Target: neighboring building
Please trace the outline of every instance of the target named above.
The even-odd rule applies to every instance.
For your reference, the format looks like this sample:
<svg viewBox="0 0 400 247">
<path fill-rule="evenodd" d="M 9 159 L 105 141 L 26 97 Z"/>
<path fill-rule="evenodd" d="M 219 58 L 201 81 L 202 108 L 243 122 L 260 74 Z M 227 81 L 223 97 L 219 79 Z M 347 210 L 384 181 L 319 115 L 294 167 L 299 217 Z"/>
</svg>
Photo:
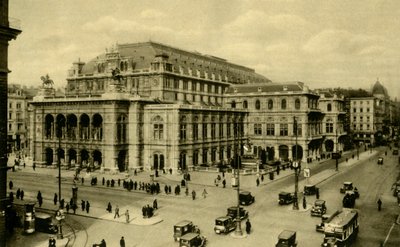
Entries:
<svg viewBox="0 0 400 247">
<path fill-rule="evenodd" d="M 50 78 L 44 79 L 44 87 L 38 96 L 32 100 L 31 135 L 31 155 L 37 165 L 56 166 L 60 157 L 60 163 L 67 168 L 74 166 L 98 168 L 111 171 L 124 171 L 130 169 L 191 169 L 195 166 L 211 166 L 229 162 L 244 135 L 244 125 L 247 111 L 223 107 L 224 93 L 231 84 L 270 83 L 268 79 L 258 74 L 252 69 L 231 63 L 221 58 L 185 51 L 153 42 L 119 45 L 85 64 L 79 61 L 73 64 L 68 76 L 65 97 L 56 97 Z"/>
<path fill-rule="evenodd" d="M 242 109 L 248 111 L 248 117 L 246 121 L 245 135 L 250 137 L 253 147 L 254 154 L 258 155 L 263 163 L 272 160 L 296 160 L 296 158 L 304 161 L 308 158 L 316 158 L 320 156 L 322 152 L 322 148 L 324 132 L 322 128 L 323 113 L 318 105 L 319 95 L 311 91 L 301 82 L 294 82 L 292 83 L 271 83 L 267 84 L 233 85 L 230 87 L 225 95 L 226 99 L 226 104 L 233 109 Z M 295 128 L 297 122 L 297 139 Z"/>
<path fill-rule="evenodd" d="M 25 87 L 15 84 L 10 84 L 8 87 L 8 128 L 7 149 L 8 153 L 17 152 L 21 155 L 24 155 L 29 145 L 28 138 L 28 129 L 29 125 L 28 112 L 28 101 L 33 99 L 33 96 L 36 94 L 34 90 L 31 89 L 29 90 Z"/>
</svg>

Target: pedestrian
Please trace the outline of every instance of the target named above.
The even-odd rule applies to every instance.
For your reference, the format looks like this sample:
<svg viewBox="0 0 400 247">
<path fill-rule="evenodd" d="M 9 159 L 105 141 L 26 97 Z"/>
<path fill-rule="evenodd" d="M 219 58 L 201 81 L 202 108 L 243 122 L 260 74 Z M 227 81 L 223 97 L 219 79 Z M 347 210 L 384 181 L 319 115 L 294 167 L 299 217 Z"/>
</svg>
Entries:
<svg viewBox="0 0 400 247">
<path fill-rule="evenodd" d="M 224 189 L 226 186 L 226 182 L 225 177 L 222 182 L 223 186 Z"/>
<path fill-rule="evenodd" d="M 129 210 L 127 209 L 125 213 L 126 221 L 126 223 L 129 223 Z"/>
<path fill-rule="evenodd" d="M 89 213 L 90 205 L 89 201 L 86 201 L 86 212 Z"/>
<path fill-rule="evenodd" d="M 259 178 L 257 178 L 256 181 L 256 185 L 259 186 L 260 182 Z"/>
<path fill-rule="evenodd" d="M 106 243 L 104 239 L 102 239 L 99 247 L 106 247 Z"/>
<path fill-rule="evenodd" d="M 303 209 L 306 209 L 306 198 L 303 194 Z"/>
<path fill-rule="evenodd" d="M 204 187 L 203 193 L 202 191 L 203 198 L 206 198 L 207 193 L 208 194 L 205 188 Z"/>
<path fill-rule="evenodd" d="M 14 199 L 14 193 L 12 191 L 9 193 L 9 199 L 11 203 L 13 202 Z M 399 203 L 400 204 L 400 203 Z M 399 206 L 400 206 L 400 205 Z"/>
<path fill-rule="evenodd" d="M 69 203 L 67 203 L 66 206 L 67 213 L 69 213 L 69 209 L 70 209 Z"/>
<path fill-rule="evenodd" d="M 250 219 L 247 219 L 246 224 L 246 233 L 249 234 L 250 234 L 251 230 L 251 224 L 249 220 Z"/>
<path fill-rule="evenodd" d="M 65 201 L 66 200 L 62 199 L 60 201 L 60 208 L 63 209 L 64 207 Z"/>
<path fill-rule="evenodd" d="M 35 172 L 36 165 L 34 162 L 32 167 Z"/>
<path fill-rule="evenodd" d="M 12 190 L 13 186 L 13 183 L 10 179 L 9 185 L 9 189 Z"/>
<path fill-rule="evenodd" d="M 120 240 L 120 247 L 125 247 L 125 241 L 123 235 Z"/>
<path fill-rule="evenodd" d="M 118 180 L 118 185 L 120 188 L 121 181 L 120 177 Z"/>
<path fill-rule="evenodd" d="M 112 211 L 112 206 L 110 202 L 109 201 L 106 209 L 110 214 Z"/>
<path fill-rule="evenodd" d="M 316 188 L 316 199 L 319 199 L 320 195 L 319 192 L 319 188 Z"/>
<path fill-rule="evenodd" d="M 37 198 L 39 206 L 40 208 L 42 206 L 43 200 L 42 195 L 40 191 L 38 191 Z"/>
<path fill-rule="evenodd" d="M 76 204 L 72 204 L 72 209 L 74 214 L 76 214 L 77 205 Z"/>
<path fill-rule="evenodd" d="M 81 208 L 83 212 L 85 209 L 85 201 L 83 200 L 81 200 Z"/>
<path fill-rule="evenodd" d="M 153 203 L 153 207 L 154 209 L 158 209 L 158 204 L 157 199 L 154 199 Z"/>
<path fill-rule="evenodd" d="M 118 205 L 116 205 L 114 217 L 114 220 L 117 216 L 119 218 L 120 217 L 119 213 L 119 209 Z"/>
<path fill-rule="evenodd" d="M 20 195 L 20 199 L 23 200 L 24 194 L 24 190 L 21 190 Z"/>
<path fill-rule="evenodd" d="M 84 182 L 84 177 L 82 177 L 81 179 L 81 183 L 83 186 Z"/>
<path fill-rule="evenodd" d="M 194 201 L 196 197 L 196 193 L 195 190 L 192 190 L 192 198 Z"/>
<path fill-rule="evenodd" d="M 48 246 L 51 247 L 56 247 L 56 241 L 53 236 L 50 236 L 49 239 Z"/>
<path fill-rule="evenodd" d="M 23 166 L 25 169 L 26 167 L 26 163 L 24 161 Z"/>
<path fill-rule="evenodd" d="M 261 179 L 262 183 L 264 180 L 264 176 L 265 175 L 261 174 Z"/>
<path fill-rule="evenodd" d="M 277 171 L 277 175 L 279 175 L 280 171 L 280 165 L 278 165 L 276 171 Z"/>
<path fill-rule="evenodd" d="M 16 198 L 19 199 L 20 199 L 20 196 L 21 192 L 19 187 L 16 192 Z"/>
<path fill-rule="evenodd" d="M 56 192 L 54 195 L 53 201 L 55 206 L 57 203 L 58 197 Z"/>
<path fill-rule="evenodd" d="M 379 198 L 377 202 L 378 206 L 378 211 L 381 211 L 382 203 L 381 199 Z"/>
</svg>

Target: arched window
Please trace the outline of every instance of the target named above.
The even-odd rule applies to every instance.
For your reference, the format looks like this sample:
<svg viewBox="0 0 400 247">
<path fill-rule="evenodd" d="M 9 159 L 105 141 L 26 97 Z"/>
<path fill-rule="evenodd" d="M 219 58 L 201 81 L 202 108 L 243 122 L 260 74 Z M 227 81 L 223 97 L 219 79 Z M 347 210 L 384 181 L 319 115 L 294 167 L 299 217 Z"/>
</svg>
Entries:
<svg viewBox="0 0 400 247">
<path fill-rule="evenodd" d="M 248 103 L 245 99 L 245 101 L 243 101 L 243 108 L 246 109 L 248 108 Z"/>
<path fill-rule="evenodd" d="M 260 101 L 258 100 L 256 100 L 255 104 L 255 108 L 256 110 L 260 110 L 261 105 L 260 107 Z"/>
<path fill-rule="evenodd" d="M 126 142 L 127 138 L 127 117 L 124 115 L 120 115 L 118 119 L 117 120 L 117 140 L 119 143 L 123 143 Z"/>
<path fill-rule="evenodd" d="M 300 99 L 296 99 L 295 102 L 295 109 L 298 109 L 296 110 L 300 109 Z"/>
<path fill-rule="evenodd" d="M 268 108 L 269 110 L 273 109 L 273 102 L 270 98 L 270 100 L 268 100 Z"/>
<path fill-rule="evenodd" d="M 281 104 L 281 109 L 286 109 L 287 105 L 286 99 L 282 99 Z"/>
<path fill-rule="evenodd" d="M 231 108 L 236 108 L 236 102 L 233 100 L 231 103 Z"/>
<path fill-rule="evenodd" d="M 329 104 L 327 104 L 327 110 L 328 112 L 332 111 L 332 106 L 329 102 Z"/>
</svg>

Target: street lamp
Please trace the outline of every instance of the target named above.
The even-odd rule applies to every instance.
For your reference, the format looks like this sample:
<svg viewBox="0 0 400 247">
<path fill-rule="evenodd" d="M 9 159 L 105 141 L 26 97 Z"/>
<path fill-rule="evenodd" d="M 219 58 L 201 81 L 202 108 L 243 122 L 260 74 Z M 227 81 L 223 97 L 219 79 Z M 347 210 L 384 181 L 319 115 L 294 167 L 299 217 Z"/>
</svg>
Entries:
<svg viewBox="0 0 400 247">
<path fill-rule="evenodd" d="M 60 204 L 62 199 L 61 194 L 61 143 L 62 131 L 62 127 L 65 126 L 65 120 L 62 115 L 59 115 L 57 118 L 57 126 L 56 133 L 58 140 L 58 179 L 59 195 L 58 193 L 59 198 L 59 202 Z M 61 240 L 63 238 L 62 229 L 62 221 L 60 218 L 59 223 L 59 231 L 58 236 Z"/>
<path fill-rule="evenodd" d="M 336 146 L 335 144 L 336 148 L 335 146 L 336 151 L 335 160 L 335 169 L 336 171 L 340 170 L 338 168 L 338 161 L 339 157 L 338 148 L 338 133 L 337 129 L 338 131 L 337 127 L 335 133 L 337 134 L 335 135 L 336 139 Z"/>
<path fill-rule="evenodd" d="M 293 117 L 294 123 L 293 121 L 294 126 L 295 140 L 295 159 L 293 163 L 293 167 L 295 171 L 295 188 L 293 204 L 293 210 L 299 210 L 298 203 L 298 195 L 297 197 L 298 189 L 298 176 L 299 176 L 298 172 L 299 164 L 297 158 L 298 160 L 298 156 L 297 151 L 298 150 L 297 141 L 298 130 L 297 121 L 295 117 Z"/>
</svg>

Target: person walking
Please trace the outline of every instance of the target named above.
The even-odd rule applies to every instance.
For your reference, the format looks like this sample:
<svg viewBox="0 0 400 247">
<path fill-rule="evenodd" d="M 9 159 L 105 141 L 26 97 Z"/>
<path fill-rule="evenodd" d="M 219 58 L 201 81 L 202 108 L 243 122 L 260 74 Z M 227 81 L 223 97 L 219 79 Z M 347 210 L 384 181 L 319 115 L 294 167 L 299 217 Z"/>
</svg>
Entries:
<svg viewBox="0 0 400 247">
<path fill-rule="evenodd" d="M 203 198 L 206 198 L 207 193 L 208 194 L 205 188 L 204 187 L 203 193 L 202 191 Z"/>
<path fill-rule="evenodd" d="M 20 199 L 21 191 L 19 187 L 16 192 L 16 198 L 19 199 Z"/>
<path fill-rule="evenodd" d="M 158 209 L 158 204 L 157 199 L 154 199 L 153 203 L 153 207 L 154 209 Z"/>
<path fill-rule="evenodd" d="M 36 165 L 35 162 L 32 167 L 35 172 Z"/>
<path fill-rule="evenodd" d="M 69 213 L 70 206 L 68 202 L 66 205 L 67 214 L 68 213 Z"/>
<path fill-rule="evenodd" d="M 129 214 L 129 210 L 127 209 L 125 213 L 126 221 L 126 223 L 129 223 L 129 216 L 130 218 Z"/>
<path fill-rule="evenodd" d="M 24 196 L 24 190 L 21 190 L 20 195 L 20 199 L 23 200 Z"/>
<path fill-rule="evenodd" d="M 304 194 L 303 197 L 303 209 L 306 209 L 306 198 Z"/>
<path fill-rule="evenodd" d="M 38 191 L 37 198 L 37 200 L 40 208 L 42 206 L 43 200 L 42 195 L 40 191 Z"/>
<path fill-rule="evenodd" d="M 89 201 L 86 201 L 86 212 L 89 213 L 90 207 L 90 205 Z"/>
<path fill-rule="evenodd" d="M 257 178 L 256 181 L 256 185 L 259 186 L 260 182 L 259 178 Z"/>
<path fill-rule="evenodd" d="M 120 240 L 120 247 L 125 247 L 125 241 L 123 235 Z"/>
<path fill-rule="evenodd" d="M 85 209 L 85 201 L 83 200 L 81 200 L 81 208 L 83 212 Z"/>
<path fill-rule="evenodd" d="M 10 179 L 9 184 L 9 188 L 11 191 L 13 187 L 13 183 Z"/>
<path fill-rule="evenodd" d="M 226 186 L 226 182 L 225 177 L 222 182 L 223 188 L 227 187 Z"/>
<path fill-rule="evenodd" d="M 56 192 L 54 195 L 53 201 L 55 206 L 57 203 L 58 198 L 57 200 L 58 197 Z"/>
<path fill-rule="evenodd" d="M 196 193 L 195 190 L 192 190 L 192 198 L 194 201 L 196 197 Z"/>
<path fill-rule="evenodd" d="M 76 214 L 77 205 L 73 203 L 71 206 L 72 206 L 73 213 Z"/>
<path fill-rule="evenodd" d="M 106 209 L 110 214 L 112 211 L 112 206 L 110 202 L 109 201 Z"/>
<path fill-rule="evenodd" d="M 379 198 L 377 202 L 378 207 L 378 211 L 381 211 L 382 203 L 381 199 Z"/>
<path fill-rule="evenodd" d="M 115 209 L 114 220 L 117 216 L 119 218 L 120 217 L 119 213 L 119 209 L 118 205 L 116 205 Z"/>
<path fill-rule="evenodd" d="M 250 234 L 251 230 L 251 224 L 249 220 L 250 219 L 247 219 L 246 224 L 246 233 L 249 234 Z"/>
</svg>

